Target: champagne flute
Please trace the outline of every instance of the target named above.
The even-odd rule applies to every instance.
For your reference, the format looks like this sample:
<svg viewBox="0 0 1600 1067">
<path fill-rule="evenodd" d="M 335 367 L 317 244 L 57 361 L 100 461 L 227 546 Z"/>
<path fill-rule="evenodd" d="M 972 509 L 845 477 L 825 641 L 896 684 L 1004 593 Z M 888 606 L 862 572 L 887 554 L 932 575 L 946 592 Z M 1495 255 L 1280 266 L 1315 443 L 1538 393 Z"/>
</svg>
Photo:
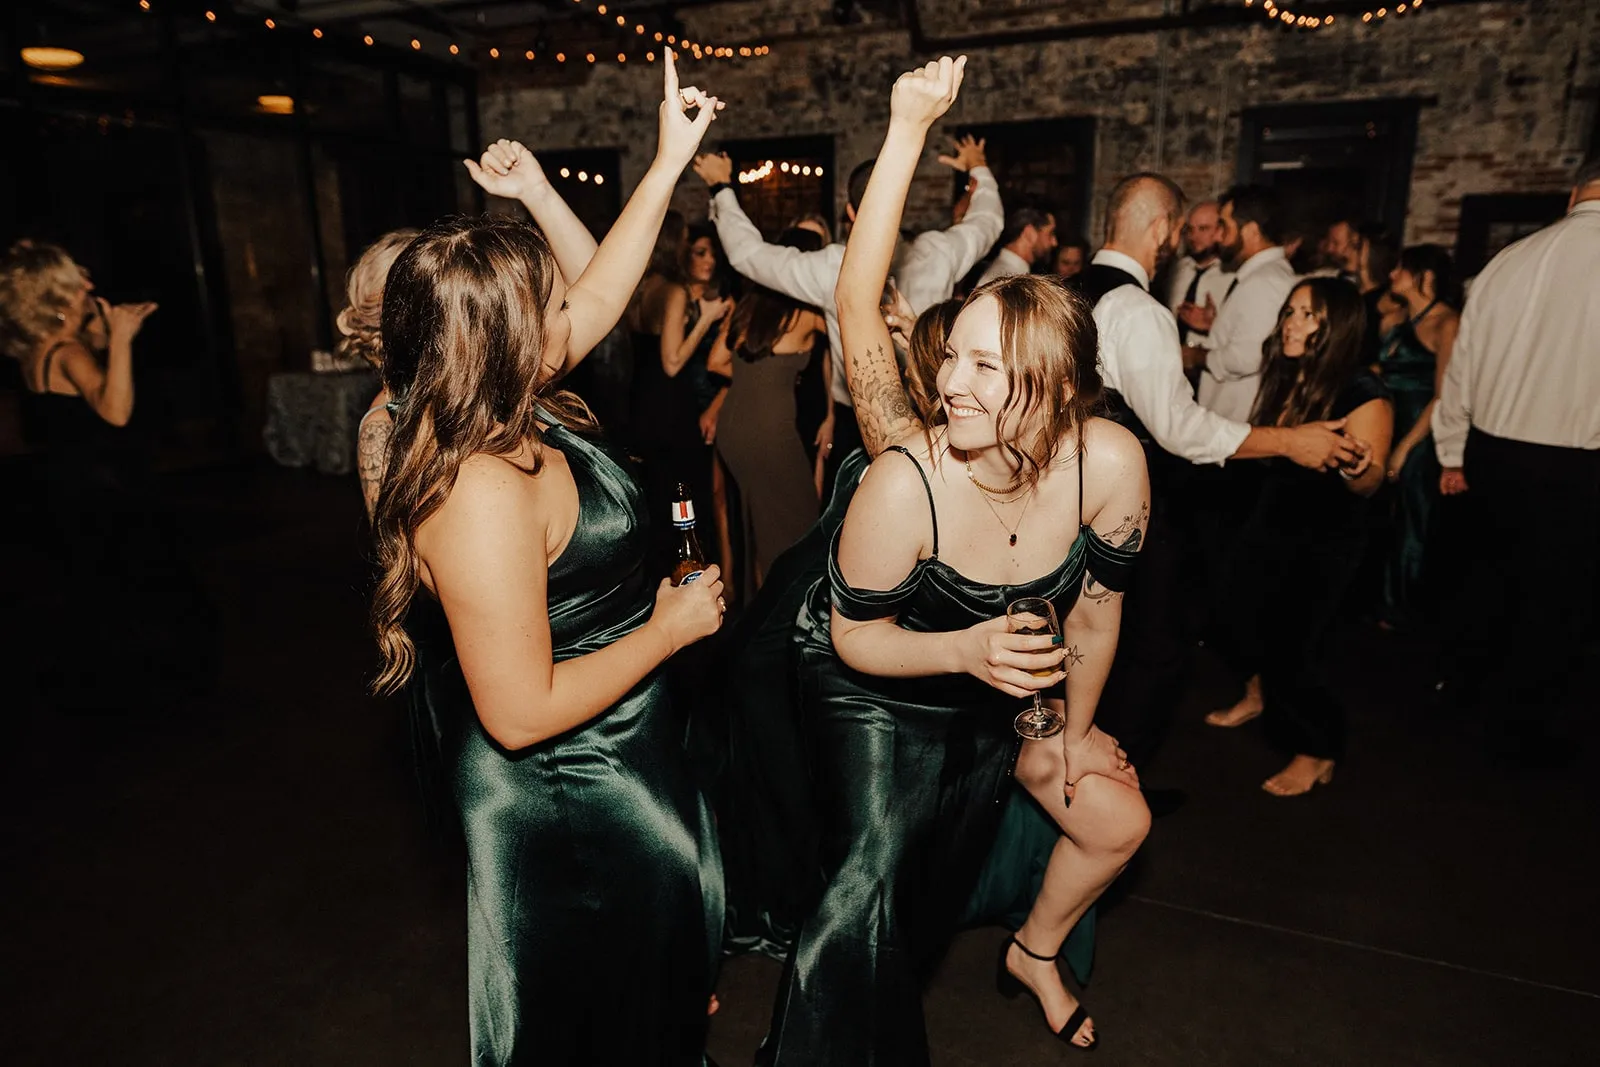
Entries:
<svg viewBox="0 0 1600 1067">
<path fill-rule="evenodd" d="M 1009 632 L 1028 635 L 1057 635 L 1060 631 L 1054 607 L 1049 599 L 1031 597 L 1015 600 L 1006 608 Z M 1065 728 L 1065 716 L 1043 706 L 1040 691 L 1034 691 L 1032 707 L 1019 714 L 1013 723 L 1018 735 L 1026 739 L 1044 739 L 1060 733 Z M 1057 666 L 1028 672 L 1037 677 L 1048 677 L 1056 673 Z"/>
</svg>

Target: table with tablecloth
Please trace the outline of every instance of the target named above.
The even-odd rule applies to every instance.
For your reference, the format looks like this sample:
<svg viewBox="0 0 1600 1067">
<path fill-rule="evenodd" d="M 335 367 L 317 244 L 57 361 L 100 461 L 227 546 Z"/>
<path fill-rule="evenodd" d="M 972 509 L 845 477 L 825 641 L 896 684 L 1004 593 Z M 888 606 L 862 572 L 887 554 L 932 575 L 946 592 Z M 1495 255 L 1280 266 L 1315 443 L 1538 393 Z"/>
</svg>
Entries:
<svg viewBox="0 0 1600 1067">
<path fill-rule="evenodd" d="M 380 388 L 376 374 L 366 370 L 336 373 L 288 372 L 271 375 L 267 381 L 266 418 L 263 434 L 267 451 L 276 462 L 289 467 L 312 467 L 323 473 L 345 475 L 356 470 L 356 447 L 360 420 Z"/>
</svg>

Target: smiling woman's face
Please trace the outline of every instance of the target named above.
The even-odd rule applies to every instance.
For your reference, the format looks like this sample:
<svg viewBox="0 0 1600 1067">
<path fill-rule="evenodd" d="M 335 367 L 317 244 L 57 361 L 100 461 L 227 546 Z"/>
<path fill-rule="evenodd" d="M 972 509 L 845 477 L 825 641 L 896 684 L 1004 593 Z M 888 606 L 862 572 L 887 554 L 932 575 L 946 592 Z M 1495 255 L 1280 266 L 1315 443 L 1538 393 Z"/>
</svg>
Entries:
<svg viewBox="0 0 1600 1067">
<path fill-rule="evenodd" d="M 1001 439 L 1000 415 L 1012 390 L 1001 353 L 1000 305 L 993 298 L 985 297 L 975 301 L 960 312 L 948 337 L 944 359 L 937 376 L 938 391 L 948 423 L 949 440 L 952 447 L 965 451 L 991 447 Z"/>
</svg>

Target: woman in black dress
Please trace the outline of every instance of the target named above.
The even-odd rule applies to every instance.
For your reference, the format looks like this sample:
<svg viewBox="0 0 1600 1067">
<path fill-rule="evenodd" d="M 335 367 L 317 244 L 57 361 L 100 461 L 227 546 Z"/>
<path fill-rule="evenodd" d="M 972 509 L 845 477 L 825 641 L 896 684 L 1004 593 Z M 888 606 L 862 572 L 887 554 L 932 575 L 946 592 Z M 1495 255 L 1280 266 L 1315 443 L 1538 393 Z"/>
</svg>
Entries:
<svg viewBox="0 0 1600 1067">
<path fill-rule="evenodd" d="M 372 615 L 383 660 L 378 689 L 407 685 L 438 722 L 467 848 L 467 970 L 473 1063 L 700 1065 L 722 927 L 722 876 L 711 819 L 682 754 L 683 724 L 667 697 L 660 668 L 675 652 L 718 629 L 722 607 L 716 567 L 688 586 L 673 587 L 648 568 L 644 549 L 648 522 L 635 480 L 601 440 L 582 402 L 552 386 L 615 327 L 645 265 L 645 252 L 679 177 L 720 105 L 695 89 L 680 90 L 668 55 L 659 152 L 610 233 L 569 289 L 557 267 L 566 243 L 538 213 L 541 229 L 502 217 L 445 220 L 424 231 L 395 262 L 388 279 L 383 316 L 384 380 L 399 403 L 374 524 L 381 572 Z M 552 196 L 527 150 L 494 144 L 469 170 L 492 194 Z"/>
<path fill-rule="evenodd" d="M 1089 415 L 1098 397 L 1094 326 L 1086 304 L 1044 278 L 1010 278 L 976 291 L 956 320 L 936 383 L 936 407 L 914 412 L 907 403 L 879 305 L 907 192 L 929 127 L 954 101 L 965 61 L 945 59 L 899 78 L 892 95 L 890 128 L 851 236 L 836 290 L 850 385 L 868 451 L 882 451 L 856 490 L 828 566 L 802 618 L 801 688 L 821 810 L 823 895 L 799 932 L 778 996 L 762 1062 L 870 1067 L 929 1062 L 921 1008 L 922 981 L 952 934 L 988 853 L 1013 770 L 1064 832 L 1028 923 L 1002 946 L 996 982 L 1010 996 L 1025 988 L 1038 997 L 1052 1032 L 1080 1048 L 1095 1044 L 1093 1022 L 1064 986 L 1055 958 L 1071 926 L 1133 855 L 1149 825 L 1136 777 L 1113 740 L 1093 727 L 1095 706 L 1114 654 L 1123 588 L 1149 516 L 1143 453 L 1130 433 Z M 1019 743 L 1012 722 L 1027 700 L 1066 681 L 1065 730 L 1051 739 Z M 1056 638 L 1009 633 L 1006 606 L 1024 595 L 1050 599 L 1065 628 Z"/>
<path fill-rule="evenodd" d="M 1328 782 L 1345 749 L 1345 716 L 1321 666 L 1324 637 L 1359 566 L 1365 544 L 1367 499 L 1383 484 L 1393 430 L 1393 407 L 1386 385 L 1364 364 L 1366 319 L 1362 296 L 1340 279 L 1310 278 L 1295 287 L 1282 309 L 1279 327 L 1265 344 L 1262 383 L 1252 415 L 1253 425 L 1292 426 L 1325 419 L 1346 419 L 1345 433 L 1362 445 L 1362 458 L 1348 470 L 1316 472 L 1279 460 L 1267 460 L 1260 496 L 1235 541 L 1229 572 L 1230 601 L 1220 608 L 1231 621 L 1218 645 L 1240 681 L 1260 673 L 1260 702 L 1248 700 L 1206 717 L 1209 724 L 1231 729 L 1267 712 L 1269 732 L 1293 757 L 1288 765 L 1263 783 L 1263 790 L 1277 796 L 1299 795 Z"/>
</svg>

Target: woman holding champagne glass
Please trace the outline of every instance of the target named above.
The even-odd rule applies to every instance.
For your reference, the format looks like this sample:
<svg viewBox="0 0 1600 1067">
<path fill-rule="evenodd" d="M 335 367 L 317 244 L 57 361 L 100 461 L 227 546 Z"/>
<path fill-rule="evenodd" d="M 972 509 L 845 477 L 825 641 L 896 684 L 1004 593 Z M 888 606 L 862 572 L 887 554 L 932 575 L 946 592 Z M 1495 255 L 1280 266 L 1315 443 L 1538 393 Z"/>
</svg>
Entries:
<svg viewBox="0 0 1600 1067">
<path fill-rule="evenodd" d="M 784 976 L 761 1061 L 774 1064 L 927 1064 L 921 983 L 952 933 L 991 843 L 1012 770 L 1063 829 L 1027 924 L 1002 946 L 996 982 L 1008 996 L 1025 988 L 1038 998 L 1051 1031 L 1078 1048 L 1094 1046 L 1094 1024 L 1064 984 L 1054 959 L 1069 929 L 1130 859 L 1149 827 L 1135 774 L 1114 741 L 1093 726 L 1095 707 L 1114 655 L 1124 589 L 1147 522 L 1149 493 L 1142 449 L 1126 430 L 1090 415 L 1099 393 L 1096 331 L 1087 304 L 1049 280 L 1018 276 L 977 289 L 956 317 L 934 383 L 919 382 L 909 403 L 879 306 L 907 194 L 929 128 L 955 100 L 966 60 L 946 58 L 900 77 L 891 94 L 891 124 L 849 241 L 836 292 L 849 384 L 869 453 L 882 453 L 862 479 L 802 622 L 801 685 L 823 819 L 822 899 L 803 925 Z M 1052 614 L 1065 625 L 1051 635 L 1013 632 L 1047 625 Z"/>
</svg>

